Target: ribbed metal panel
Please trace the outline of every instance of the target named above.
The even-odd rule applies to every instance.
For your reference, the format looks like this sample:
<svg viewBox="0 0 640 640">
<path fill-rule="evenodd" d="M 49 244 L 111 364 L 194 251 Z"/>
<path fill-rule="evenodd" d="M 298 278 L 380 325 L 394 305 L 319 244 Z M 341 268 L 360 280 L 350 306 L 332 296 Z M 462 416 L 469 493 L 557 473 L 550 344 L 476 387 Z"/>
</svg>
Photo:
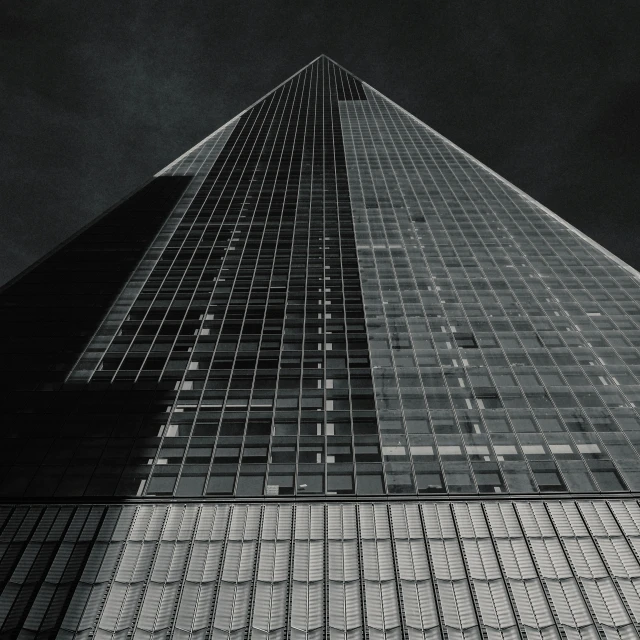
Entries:
<svg viewBox="0 0 640 640">
<path fill-rule="evenodd" d="M 16 633 L 19 620 L 27 637 L 42 637 L 61 624 L 60 638 L 120 638 L 132 633 L 135 639 L 166 637 L 283 637 L 288 629 L 291 637 L 441 638 L 518 638 L 637 637 L 640 602 L 640 568 L 632 536 L 624 535 L 638 506 L 636 502 L 555 501 L 545 502 L 394 503 L 268 504 L 143 504 L 136 506 L 15 506 L 8 511 L 0 536 L 2 541 L 0 615 L 3 638 Z"/>
</svg>

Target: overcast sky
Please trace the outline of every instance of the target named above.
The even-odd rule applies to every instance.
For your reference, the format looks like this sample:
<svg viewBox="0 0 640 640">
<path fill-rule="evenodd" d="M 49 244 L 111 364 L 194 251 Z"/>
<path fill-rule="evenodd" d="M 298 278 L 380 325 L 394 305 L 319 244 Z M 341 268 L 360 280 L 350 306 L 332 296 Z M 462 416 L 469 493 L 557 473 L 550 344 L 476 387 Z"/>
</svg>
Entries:
<svg viewBox="0 0 640 640">
<path fill-rule="evenodd" d="M 0 103 L 3 115 L 0 130 L 0 283 L 8 280 L 185 151 L 321 53 L 325 53 L 634 266 L 640 267 L 640 1 L 615 1 L 401 1 L 280 2 L 275 0 L 182 2 L 176 0 L 38 1 L 3 3 L 0 9 Z"/>
</svg>

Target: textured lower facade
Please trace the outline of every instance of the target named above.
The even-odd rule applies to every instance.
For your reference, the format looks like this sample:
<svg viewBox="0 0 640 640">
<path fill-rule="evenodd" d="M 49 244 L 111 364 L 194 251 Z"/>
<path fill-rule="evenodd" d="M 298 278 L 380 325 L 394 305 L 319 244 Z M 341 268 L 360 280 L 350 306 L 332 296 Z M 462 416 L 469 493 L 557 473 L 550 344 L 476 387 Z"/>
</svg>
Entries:
<svg viewBox="0 0 640 640">
<path fill-rule="evenodd" d="M 0 596 L 1 637 L 116 638 L 154 639 L 161 638 L 315 638 L 544 639 L 637 638 L 640 621 L 640 506 L 633 500 L 495 501 L 483 501 L 238 504 L 216 503 L 4 507 L 2 514 L 2 592 Z"/>
</svg>

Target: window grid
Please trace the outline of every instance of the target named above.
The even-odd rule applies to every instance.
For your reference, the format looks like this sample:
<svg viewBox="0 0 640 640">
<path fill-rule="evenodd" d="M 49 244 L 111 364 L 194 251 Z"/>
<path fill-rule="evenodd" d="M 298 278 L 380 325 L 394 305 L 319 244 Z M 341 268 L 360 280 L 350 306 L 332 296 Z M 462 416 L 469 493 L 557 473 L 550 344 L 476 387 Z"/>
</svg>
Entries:
<svg viewBox="0 0 640 640">
<path fill-rule="evenodd" d="M 582 339 L 583 327 L 563 326 L 565 330 L 573 329 L 573 333 L 554 334 L 546 332 L 531 333 L 532 321 L 547 329 L 554 327 L 541 325 L 538 315 L 524 317 L 523 311 L 514 313 L 514 300 L 535 298 L 551 291 L 545 283 L 543 293 L 537 292 L 522 278 L 504 277 L 503 272 L 522 263 L 522 271 L 531 276 L 531 262 L 514 242 L 523 235 L 518 225 L 509 223 L 517 212 L 518 220 L 541 220 L 543 230 L 553 223 L 553 234 L 563 237 L 563 245 L 557 250 L 558 241 L 548 234 L 554 254 L 575 256 L 569 250 L 573 236 L 568 229 L 508 189 L 492 176 L 407 116 L 375 91 L 365 86 L 368 101 L 341 104 L 347 144 L 350 178 L 368 322 L 370 345 L 376 369 L 383 368 L 375 377 L 381 379 L 392 350 L 381 341 L 379 312 L 385 303 L 394 305 L 383 326 L 397 326 L 398 319 L 391 322 L 398 308 L 404 308 L 404 317 L 417 326 L 421 315 L 430 325 L 429 316 L 444 316 L 449 322 L 441 322 L 449 341 L 447 355 L 441 338 L 433 332 L 417 334 L 437 347 L 423 358 L 432 360 L 433 376 L 439 378 L 437 367 L 446 371 L 447 367 L 467 370 L 449 372 L 452 379 L 459 378 L 462 388 L 468 387 L 472 377 L 485 378 L 487 386 L 472 395 L 441 382 L 439 392 L 428 391 L 415 363 L 422 354 L 408 352 L 407 346 L 393 348 L 404 363 L 413 361 L 414 374 L 396 366 L 396 373 L 417 379 L 426 395 L 426 410 L 421 409 L 424 436 L 414 435 L 416 452 L 432 452 L 428 447 L 441 439 L 428 426 L 432 416 L 431 399 L 435 408 L 444 401 L 451 421 L 459 417 L 457 435 L 448 442 L 444 436 L 444 452 L 437 445 L 431 458 L 442 466 L 443 457 L 457 451 L 462 454 L 464 441 L 473 472 L 484 471 L 483 478 L 493 476 L 494 487 L 478 480 L 480 491 L 504 490 L 507 477 L 515 492 L 537 490 L 548 491 L 568 490 L 599 491 L 609 491 L 614 486 L 622 490 L 636 487 L 637 452 L 631 445 L 637 438 L 637 422 L 633 402 L 622 393 L 607 390 L 617 382 L 614 374 L 626 376 L 628 382 L 635 383 L 635 377 L 618 366 L 610 373 L 597 358 L 597 350 L 583 341 L 578 360 L 573 360 L 574 343 Z M 438 279 L 443 276 L 453 284 L 430 300 L 448 299 L 450 312 L 441 306 L 422 309 L 412 304 L 410 296 L 389 296 L 384 291 L 392 281 L 414 290 L 420 279 L 425 295 L 438 286 Z M 479 321 L 480 301 L 472 287 L 457 288 L 462 275 L 468 283 L 485 283 L 485 287 L 493 281 L 500 285 L 487 298 L 494 311 L 484 310 L 488 322 Z M 382 394 L 382 387 L 376 382 L 376 399 L 383 432 L 385 428 L 381 409 L 390 398 L 413 397 L 409 388 L 400 384 L 398 394 Z M 507 424 L 508 428 L 485 434 L 476 428 L 484 425 L 479 416 Z M 408 464 L 412 437 L 408 432 L 392 451 L 402 453 Z M 571 309 L 570 302 L 553 302 L 550 306 L 559 323 L 568 320 L 562 309 Z M 428 234 L 434 239 L 432 232 L 441 234 L 446 230 L 453 241 L 430 244 L 418 236 Z M 499 246 L 506 258 L 508 248 L 516 259 L 497 262 L 489 257 Z M 479 433 L 466 435 L 459 418 L 469 423 L 468 416 Z M 456 345 L 463 357 L 468 354 L 469 363 L 450 362 L 451 354 L 457 354 Z M 636 286 L 635 282 L 619 265 L 615 265 L 625 283 Z M 410 266 L 411 282 L 398 275 L 397 264 L 404 274 Z M 381 284 L 383 292 L 376 295 L 368 280 Z M 618 320 L 626 330 L 636 326 L 627 318 Z M 484 254 L 476 248 L 482 247 L 488 267 L 479 265 L 477 258 Z M 426 215 L 431 225 L 425 225 L 426 217 L 414 219 L 413 211 Z M 400 319 L 409 340 L 414 332 Z M 485 397 L 496 403 L 494 412 L 485 404 Z M 390 283 L 380 272 L 385 269 L 394 277 Z M 607 256 L 600 254 L 602 263 L 613 264 Z M 499 330 L 483 335 L 474 329 Z M 617 345 L 624 344 L 621 333 L 616 333 Z M 587 370 L 585 363 L 590 353 L 592 370 Z M 388 343 L 392 344 L 391 328 L 386 328 Z M 523 474 L 522 463 L 527 464 L 530 474 Z M 430 276 L 431 285 L 417 273 Z M 379 261 L 384 254 L 388 256 L 381 268 Z M 510 381 L 511 388 L 505 387 L 502 377 Z M 592 247 L 583 241 L 571 245 Z M 623 422 L 618 426 L 614 419 L 615 413 Z M 410 420 L 415 416 L 404 415 L 405 424 Z M 512 305 L 508 312 L 502 299 Z M 479 341 L 488 341 L 490 348 L 484 347 Z M 531 389 L 529 378 L 538 386 Z M 376 247 L 376 237 L 384 242 Z M 504 460 L 505 453 L 515 461 Z M 585 313 L 596 313 L 591 306 Z M 498 337 L 505 343 L 499 348 Z M 378 167 L 377 172 L 371 168 L 373 163 Z M 376 211 L 383 209 L 382 218 Z M 486 224 L 492 219 L 492 229 Z M 542 342 L 543 336 L 551 346 Z M 500 209 L 500 220 L 495 214 Z"/>
<path fill-rule="evenodd" d="M 13 463 L 4 469 L 4 495 L 24 498 L 79 496 L 248 496 L 485 494 L 490 493 L 615 493 L 640 489 L 638 278 L 636 274 L 386 99 L 325 58 L 319 58 L 162 171 L 149 186 L 107 216 L 3 294 L 7 364 L 19 371 L 6 395 L 12 413 L 3 443 Z M 39 335 L 31 337 L 27 318 L 54 296 L 28 296 L 46 284 L 64 292 Z M 128 267 L 91 284 L 94 251 L 130 259 Z M 127 214 L 134 237 L 129 244 L 116 231 Z M 149 217 L 156 220 L 138 240 L 136 227 Z M 188 185 L 175 208 L 168 191 Z M 62 269 L 55 284 L 42 274 Z M 93 240 L 106 233 L 102 250 Z"/>
</svg>

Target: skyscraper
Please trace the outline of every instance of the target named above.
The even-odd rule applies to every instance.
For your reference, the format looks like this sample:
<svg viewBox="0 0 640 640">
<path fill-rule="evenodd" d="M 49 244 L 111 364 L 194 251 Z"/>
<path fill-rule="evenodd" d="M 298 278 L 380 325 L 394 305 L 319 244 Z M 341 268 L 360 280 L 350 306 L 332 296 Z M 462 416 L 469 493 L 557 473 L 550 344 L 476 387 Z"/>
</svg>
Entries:
<svg viewBox="0 0 640 640">
<path fill-rule="evenodd" d="M 0 559 L 0 638 L 186 639 L 421 638 L 452 640 L 637 638 L 640 627 L 640 305 L 640 274 L 334 62 L 321 56 L 163 170 L 137 191 L 0 291 L 3 400 Z"/>
</svg>

